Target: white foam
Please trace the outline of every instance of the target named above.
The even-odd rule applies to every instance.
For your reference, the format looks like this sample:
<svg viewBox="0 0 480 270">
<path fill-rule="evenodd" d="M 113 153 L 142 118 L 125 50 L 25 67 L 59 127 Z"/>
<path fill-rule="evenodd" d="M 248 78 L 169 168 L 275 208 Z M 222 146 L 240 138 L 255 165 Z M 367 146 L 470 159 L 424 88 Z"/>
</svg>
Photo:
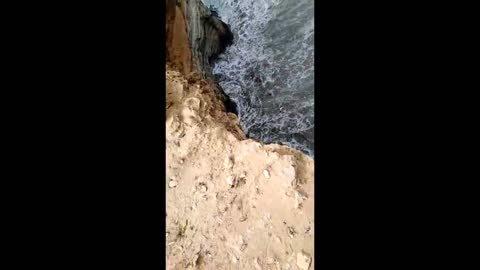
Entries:
<svg viewBox="0 0 480 270">
<path fill-rule="evenodd" d="M 268 0 L 205 0 L 207 5 L 214 5 L 218 10 L 219 15 L 225 22 L 229 24 L 234 34 L 234 45 L 228 47 L 225 53 L 216 63 L 214 67 L 214 73 L 223 75 L 220 84 L 226 93 L 236 103 L 242 127 L 248 133 L 253 131 L 253 138 L 269 141 L 281 142 L 308 153 L 313 154 L 313 142 L 298 140 L 292 137 L 295 134 L 313 134 L 313 21 L 313 1 L 309 0 L 292 1 Z"/>
</svg>

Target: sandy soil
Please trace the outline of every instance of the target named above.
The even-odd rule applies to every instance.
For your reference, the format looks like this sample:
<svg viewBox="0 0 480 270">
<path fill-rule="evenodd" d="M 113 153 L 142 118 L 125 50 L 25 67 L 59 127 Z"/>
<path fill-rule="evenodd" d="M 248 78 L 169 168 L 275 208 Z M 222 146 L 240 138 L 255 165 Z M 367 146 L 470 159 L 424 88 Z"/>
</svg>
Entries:
<svg viewBox="0 0 480 270">
<path fill-rule="evenodd" d="M 190 55 L 184 53 L 188 49 L 185 29 L 181 21 L 175 26 L 177 30 L 173 38 L 174 47 L 169 48 L 176 60 L 167 64 L 166 160 L 167 164 L 166 180 L 166 229 L 166 251 L 167 269 L 314 269 L 314 164 L 312 159 L 298 151 L 279 145 L 263 145 L 245 137 L 234 114 L 224 112 L 224 107 L 215 96 L 213 86 L 194 73 L 188 73 L 193 70 Z"/>
</svg>

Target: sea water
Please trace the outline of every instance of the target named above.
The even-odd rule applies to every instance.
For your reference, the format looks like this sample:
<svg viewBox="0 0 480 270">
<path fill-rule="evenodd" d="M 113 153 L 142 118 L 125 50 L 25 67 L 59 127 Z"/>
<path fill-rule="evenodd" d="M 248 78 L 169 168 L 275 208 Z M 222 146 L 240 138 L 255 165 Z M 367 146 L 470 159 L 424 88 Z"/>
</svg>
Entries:
<svg viewBox="0 0 480 270">
<path fill-rule="evenodd" d="M 230 26 L 234 36 L 234 42 L 214 64 L 214 73 L 226 94 L 235 102 L 242 127 L 248 137 L 267 143 L 278 143 L 290 146 L 312 156 L 314 155 L 314 0 L 202 0 L 206 5 L 215 7 L 221 19 Z"/>
</svg>

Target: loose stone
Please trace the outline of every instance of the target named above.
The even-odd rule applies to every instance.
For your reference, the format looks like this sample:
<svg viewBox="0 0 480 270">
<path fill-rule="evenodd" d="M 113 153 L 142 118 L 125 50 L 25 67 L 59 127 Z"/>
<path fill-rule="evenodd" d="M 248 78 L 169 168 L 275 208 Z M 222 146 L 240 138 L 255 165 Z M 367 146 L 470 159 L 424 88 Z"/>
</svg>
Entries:
<svg viewBox="0 0 480 270">
<path fill-rule="evenodd" d="M 234 176 L 228 176 L 226 179 L 227 184 L 230 186 L 234 186 L 234 178 L 235 180 Z"/>
<path fill-rule="evenodd" d="M 172 179 L 169 183 L 169 187 L 171 188 L 175 188 L 177 186 L 177 182 L 173 180 Z"/>
</svg>

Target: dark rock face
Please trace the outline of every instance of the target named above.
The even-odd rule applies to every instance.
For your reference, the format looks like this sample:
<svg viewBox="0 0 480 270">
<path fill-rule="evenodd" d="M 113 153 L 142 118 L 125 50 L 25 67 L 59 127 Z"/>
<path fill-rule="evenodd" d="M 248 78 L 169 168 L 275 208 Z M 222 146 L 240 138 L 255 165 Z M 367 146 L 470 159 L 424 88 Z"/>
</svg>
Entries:
<svg viewBox="0 0 480 270">
<path fill-rule="evenodd" d="M 202 77 L 212 82 L 216 87 L 218 97 L 225 105 L 226 111 L 238 114 L 235 103 L 228 98 L 215 80 L 212 71 L 214 61 L 220 54 L 224 52 L 227 47 L 233 44 L 234 37 L 228 25 L 221 20 L 215 12 L 213 12 L 202 3 L 201 0 L 178 0 L 179 4 L 186 21 L 189 41 L 192 54 L 192 61 L 199 71 Z"/>
<path fill-rule="evenodd" d="M 220 54 L 229 46 L 233 43 L 233 36 L 227 24 L 223 22 L 214 14 L 199 0 L 181 0 L 181 6 L 187 22 L 187 31 L 193 56 L 194 63 L 197 65 L 198 69 L 202 71 L 204 77 L 212 78 L 212 66 L 215 59 Z"/>
</svg>

